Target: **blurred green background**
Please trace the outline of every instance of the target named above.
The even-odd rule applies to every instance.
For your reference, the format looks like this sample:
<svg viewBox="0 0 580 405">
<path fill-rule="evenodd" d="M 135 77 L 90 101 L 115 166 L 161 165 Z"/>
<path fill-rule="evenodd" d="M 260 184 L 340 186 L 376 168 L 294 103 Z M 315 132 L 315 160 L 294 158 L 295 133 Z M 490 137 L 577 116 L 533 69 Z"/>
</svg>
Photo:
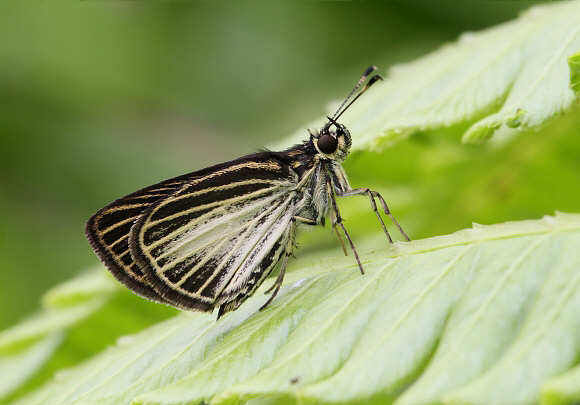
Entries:
<svg viewBox="0 0 580 405">
<path fill-rule="evenodd" d="M 55 4 L 2 2 L 0 11 L 0 330 L 37 308 L 40 295 L 50 287 L 98 263 L 84 236 L 84 224 L 90 215 L 110 201 L 155 182 L 245 154 L 278 140 L 323 114 L 328 101 L 344 97 L 364 69 L 374 63 L 384 72 L 388 66 L 424 55 L 468 30 L 478 30 L 515 18 L 520 11 L 537 2 L 316 2 L 308 3 L 218 2 L 161 4 L 121 2 Z M 464 146 L 458 143 L 464 125 L 444 130 L 442 134 L 420 134 L 379 154 L 358 154 L 345 165 L 354 186 L 394 187 L 410 193 L 416 201 L 400 209 L 412 238 L 432 236 L 470 226 L 471 221 L 488 222 L 537 217 L 557 210 L 580 210 L 577 182 L 580 174 L 577 119 L 562 118 L 541 132 L 528 134 L 525 142 L 506 145 Z M 473 173 L 486 173 L 475 179 Z"/>
</svg>

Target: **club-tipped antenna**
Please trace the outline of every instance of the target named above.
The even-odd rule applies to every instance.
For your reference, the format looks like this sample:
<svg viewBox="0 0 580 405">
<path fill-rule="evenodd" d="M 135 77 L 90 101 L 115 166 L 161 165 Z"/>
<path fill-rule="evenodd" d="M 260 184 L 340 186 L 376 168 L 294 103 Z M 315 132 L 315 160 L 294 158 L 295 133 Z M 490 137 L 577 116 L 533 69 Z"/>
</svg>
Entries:
<svg viewBox="0 0 580 405">
<path fill-rule="evenodd" d="M 338 110 L 332 118 L 336 121 L 358 98 L 376 82 L 379 80 L 383 80 L 383 78 L 379 75 L 374 75 L 362 89 L 342 110 Z"/>
<path fill-rule="evenodd" d="M 377 69 L 377 67 L 375 66 L 369 66 L 365 71 L 353 89 L 343 102 L 339 107 L 333 116 L 334 117 L 336 117 L 339 112 L 352 96 L 360 86 L 373 71 Z"/>
<path fill-rule="evenodd" d="M 336 111 L 332 117 L 333 118 L 326 116 L 329 120 L 325 127 L 327 128 L 332 125 L 338 126 L 336 120 L 373 84 L 378 80 L 383 80 L 380 75 L 375 75 L 371 77 L 371 78 L 359 93 L 347 105 L 347 103 L 362 84 L 371 73 L 378 68 L 375 66 L 371 66 L 367 68 L 353 89 Z"/>
</svg>

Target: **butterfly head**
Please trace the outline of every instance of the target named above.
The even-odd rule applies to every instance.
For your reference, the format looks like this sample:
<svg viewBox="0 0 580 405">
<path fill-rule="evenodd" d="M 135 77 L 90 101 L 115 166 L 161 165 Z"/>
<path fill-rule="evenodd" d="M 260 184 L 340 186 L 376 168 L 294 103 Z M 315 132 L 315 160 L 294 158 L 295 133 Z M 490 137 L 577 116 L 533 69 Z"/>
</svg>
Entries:
<svg viewBox="0 0 580 405">
<path fill-rule="evenodd" d="M 377 75 L 372 76 L 356 96 L 352 97 L 371 73 L 377 69 L 375 66 L 368 67 L 354 88 L 341 105 L 332 117 L 327 116 L 329 122 L 317 133 L 312 135 L 311 139 L 320 156 L 324 159 L 329 159 L 336 160 L 340 162 L 346 158 L 350 151 L 352 143 L 350 133 L 344 125 L 337 122 L 338 119 L 353 103 L 375 83 L 379 80 L 383 80 L 381 76 Z"/>
<path fill-rule="evenodd" d="M 318 133 L 312 136 L 312 141 L 321 158 L 325 159 L 336 160 L 341 163 L 349 154 L 352 143 L 351 136 L 347 128 L 329 117 L 329 125 L 324 126 Z"/>
</svg>

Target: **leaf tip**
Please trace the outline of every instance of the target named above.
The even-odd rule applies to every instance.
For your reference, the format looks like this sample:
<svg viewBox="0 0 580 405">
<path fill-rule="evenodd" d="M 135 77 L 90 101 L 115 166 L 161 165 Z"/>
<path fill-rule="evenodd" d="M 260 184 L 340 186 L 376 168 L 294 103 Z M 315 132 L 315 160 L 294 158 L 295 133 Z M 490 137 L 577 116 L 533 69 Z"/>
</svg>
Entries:
<svg viewBox="0 0 580 405">
<path fill-rule="evenodd" d="M 504 122 L 506 126 L 510 128 L 518 128 L 522 127 L 527 110 L 520 108 L 515 109 L 515 110 L 500 112 L 481 120 L 472 125 L 465 133 L 462 138 L 462 143 L 481 143 L 491 138 Z"/>
<path fill-rule="evenodd" d="M 491 138 L 495 132 L 501 124 L 481 125 L 480 123 L 476 123 L 466 131 L 462 138 L 462 143 L 466 144 L 469 143 L 478 144 L 476 143 L 481 143 Z"/>
<path fill-rule="evenodd" d="M 514 114 L 510 116 L 506 116 L 504 120 L 506 124 L 509 128 L 516 128 L 522 125 L 522 118 L 526 112 L 524 109 L 518 108 Z"/>
</svg>

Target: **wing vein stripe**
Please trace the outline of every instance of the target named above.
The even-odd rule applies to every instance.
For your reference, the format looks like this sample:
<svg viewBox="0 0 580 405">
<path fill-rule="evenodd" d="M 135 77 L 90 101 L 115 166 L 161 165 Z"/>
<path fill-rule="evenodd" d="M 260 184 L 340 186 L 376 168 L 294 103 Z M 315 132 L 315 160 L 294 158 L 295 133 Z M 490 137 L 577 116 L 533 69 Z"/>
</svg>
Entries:
<svg viewBox="0 0 580 405">
<path fill-rule="evenodd" d="M 193 234 L 188 238 L 184 238 L 178 245 L 177 243 L 169 249 L 162 254 L 156 257 L 157 260 L 168 256 L 198 236 L 197 234 Z M 171 239 L 180 232 L 181 227 L 148 246 L 147 247 L 150 252 L 152 250 L 161 244 L 166 242 Z M 207 217 L 211 216 L 216 214 L 215 211 L 220 208 L 225 209 L 225 206 L 221 206 L 191 221 L 187 226 L 190 228 L 195 228 L 197 225 L 197 223 L 201 223 L 207 219 Z M 262 202 L 262 206 L 275 200 L 280 196 L 275 195 L 266 199 Z M 204 247 L 211 242 L 201 245 Z"/>
<path fill-rule="evenodd" d="M 207 212 L 194 220 L 196 222 L 200 222 L 215 214 L 215 210 L 245 199 L 250 200 L 263 194 L 271 193 L 276 188 L 272 187 L 266 189 L 262 189 L 252 193 L 241 196 L 235 197 L 225 200 L 217 201 L 213 203 L 196 206 L 189 210 L 183 211 L 156 221 L 147 222 L 147 228 L 143 228 L 143 232 L 152 226 L 159 224 L 165 221 L 169 222 L 182 216 L 214 207 L 211 211 Z M 152 249 L 165 242 L 180 232 L 181 227 L 177 229 L 148 245 L 147 248 Z"/>
<path fill-rule="evenodd" d="M 219 270 L 213 273 L 211 277 L 209 277 L 204 284 L 198 291 L 203 291 L 207 286 L 219 272 Z M 230 277 L 226 282 L 222 284 L 221 289 L 215 293 L 216 298 L 227 285 L 234 275 L 235 275 L 236 271 L 233 271 Z M 289 196 L 285 202 L 277 207 L 275 208 L 281 208 L 287 206 L 291 201 L 294 197 L 294 193 L 289 193 Z M 244 262 L 250 253 L 255 247 L 259 241 L 256 241 L 252 247 L 252 249 L 245 249 L 246 253 L 242 259 L 242 263 Z M 278 214 L 274 222 L 280 218 L 281 214 Z M 281 213 L 285 213 L 285 210 L 281 209 Z M 236 248 L 238 247 L 240 242 L 236 243 Z M 224 262 L 222 260 L 222 264 L 219 265 L 222 266 Z M 236 250 L 232 249 L 232 253 Z M 243 242 L 243 239 L 239 240 Z"/>
<path fill-rule="evenodd" d="M 236 229 L 236 231 L 241 230 L 245 227 L 248 228 L 240 234 L 237 238 L 236 244 L 236 248 L 242 242 L 243 243 L 245 235 L 246 235 L 251 231 L 255 229 L 260 219 L 269 214 L 277 208 L 276 206 L 272 206 L 255 218 L 250 223 L 242 225 Z M 230 253 L 224 257 L 220 263 L 216 267 L 214 273 L 219 272 L 225 263 L 231 258 L 232 254 L 235 254 L 235 248 L 230 250 Z M 179 287 L 201 267 L 196 265 L 196 268 L 194 268 L 189 271 L 183 277 L 176 285 Z M 230 241 L 230 239 L 224 239 L 220 243 L 211 253 L 206 255 L 206 256 L 201 264 L 205 263 L 217 249 L 225 243 Z M 198 293 L 202 291 L 205 285 L 198 290 Z"/>
</svg>

